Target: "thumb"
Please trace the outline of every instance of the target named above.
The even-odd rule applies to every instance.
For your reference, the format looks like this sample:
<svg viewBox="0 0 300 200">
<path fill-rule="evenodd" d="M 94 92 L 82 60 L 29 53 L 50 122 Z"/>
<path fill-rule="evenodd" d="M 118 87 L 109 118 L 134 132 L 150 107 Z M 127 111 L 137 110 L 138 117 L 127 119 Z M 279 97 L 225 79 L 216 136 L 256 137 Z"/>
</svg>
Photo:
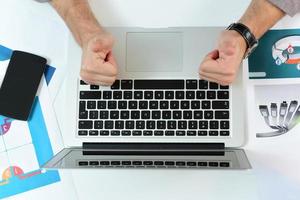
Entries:
<svg viewBox="0 0 300 200">
<path fill-rule="evenodd" d="M 204 57 L 204 61 L 215 60 L 219 58 L 219 51 L 216 49 L 214 50 L 209 53 Z"/>
</svg>

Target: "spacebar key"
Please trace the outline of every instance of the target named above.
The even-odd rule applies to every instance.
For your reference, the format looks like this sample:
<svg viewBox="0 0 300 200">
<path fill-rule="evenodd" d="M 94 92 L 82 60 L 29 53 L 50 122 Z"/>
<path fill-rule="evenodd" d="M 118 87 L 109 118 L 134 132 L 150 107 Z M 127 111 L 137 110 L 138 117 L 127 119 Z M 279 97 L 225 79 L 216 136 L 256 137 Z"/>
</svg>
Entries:
<svg viewBox="0 0 300 200">
<path fill-rule="evenodd" d="M 134 80 L 134 89 L 184 89 L 184 80 Z"/>
</svg>

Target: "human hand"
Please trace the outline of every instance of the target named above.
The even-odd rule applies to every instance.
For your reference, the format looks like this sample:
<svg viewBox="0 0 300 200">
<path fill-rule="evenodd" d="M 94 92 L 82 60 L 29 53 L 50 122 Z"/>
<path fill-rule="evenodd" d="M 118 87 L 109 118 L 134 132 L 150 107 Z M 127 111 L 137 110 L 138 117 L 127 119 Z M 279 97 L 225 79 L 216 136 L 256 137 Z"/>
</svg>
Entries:
<svg viewBox="0 0 300 200">
<path fill-rule="evenodd" d="M 235 79 L 237 75 L 239 68 L 244 56 L 247 47 L 246 42 L 240 34 L 233 30 L 224 30 L 220 35 L 218 42 L 217 48 L 205 56 L 200 66 L 199 72 L 200 78 L 210 81 L 218 83 L 222 85 L 228 85 L 232 83 Z"/>
<path fill-rule="evenodd" d="M 112 50 L 114 39 L 109 33 L 103 32 L 96 34 L 86 41 L 82 46 L 83 51 L 82 58 L 82 67 L 80 73 L 82 79 L 89 84 L 102 85 L 112 85 L 116 79 L 117 71 L 117 64 L 114 57 L 113 58 Z"/>
</svg>

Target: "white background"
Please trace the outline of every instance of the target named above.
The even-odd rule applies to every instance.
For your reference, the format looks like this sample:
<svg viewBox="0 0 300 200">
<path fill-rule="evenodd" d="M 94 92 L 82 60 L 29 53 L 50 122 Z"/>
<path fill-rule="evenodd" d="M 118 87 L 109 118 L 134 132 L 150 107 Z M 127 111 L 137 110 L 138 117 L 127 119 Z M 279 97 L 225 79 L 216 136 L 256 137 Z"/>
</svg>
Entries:
<svg viewBox="0 0 300 200">
<path fill-rule="evenodd" d="M 249 141 L 245 148 L 253 166 L 253 170 L 245 172 L 213 172 L 189 170 L 175 171 L 117 171 L 111 170 L 77 171 L 73 173 L 75 183 L 80 199 L 222 199 L 255 199 L 257 195 L 262 199 L 283 200 L 300 199 L 300 174 L 298 170 L 300 166 L 300 144 L 300 140 L 293 137 L 279 137 L 271 139 L 256 139 L 254 128 L 257 119 L 252 110 L 255 109 L 253 82 L 248 82 L 248 109 Z M 100 22 L 106 26 L 170 27 L 175 26 L 226 26 L 240 17 L 250 1 L 244 0 L 213 1 L 207 0 L 92 0 L 91 4 Z M 0 43 L 11 48 L 30 51 L 47 57 L 54 66 L 59 66 L 61 76 L 57 77 L 56 85 L 50 87 L 51 94 L 55 96 L 58 87 L 62 80 L 65 68 L 68 36 L 68 31 L 63 22 L 50 5 L 37 3 L 30 0 L 0 0 Z M 276 27 L 299 27 L 299 15 L 291 20 L 289 16 L 279 23 Z M 31 199 L 48 198 L 37 193 L 32 192 Z M 59 194 L 54 191 L 55 197 L 49 195 L 48 199 L 59 198 Z"/>
</svg>

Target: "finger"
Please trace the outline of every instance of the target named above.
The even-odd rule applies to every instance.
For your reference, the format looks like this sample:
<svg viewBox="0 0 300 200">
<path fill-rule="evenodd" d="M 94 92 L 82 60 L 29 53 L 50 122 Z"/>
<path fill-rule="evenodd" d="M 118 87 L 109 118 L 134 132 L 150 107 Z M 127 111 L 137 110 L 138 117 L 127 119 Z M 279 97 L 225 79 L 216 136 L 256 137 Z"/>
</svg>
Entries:
<svg viewBox="0 0 300 200">
<path fill-rule="evenodd" d="M 92 84 L 103 85 L 109 85 L 113 84 L 116 78 L 117 77 L 106 76 L 99 74 L 92 73 L 83 69 L 82 69 L 80 73 L 81 78 L 85 81 Z"/>
<path fill-rule="evenodd" d="M 118 66 L 117 65 L 116 61 L 111 51 L 107 54 L 106 61 L 108 62 L 114 66 Z"/>
<path fill-rule="evenodd" d="M 108 62 L 104 62 L 100 60 L 96 60 L 96 63 L 93 63 L 93 65 L 86 66 L 82 66 L 84 67 L 82 68 L 88 72 L 96 74 L 100 74 L 106 76 L 116 76 L 117 74 L 117 70 L 116 66 L 115 66 Z"/>
<path fill-rule="evenodd" d="M 213 82 L 218 83 L 217 80 L 213 79 L 213 78 L 202 75 L 200 75 L 200 79 L 206 80 L 210 82 Z"/>
<path fill-rule="evenodd" d="M 219 51 L 216 49 L 214 50 L 209 53 L 204 57 L 203 61 L 214 60 L 216 60 L 219 56 Z"/>
<path fill-rule="evenodd" d="M 200 77 L 204 77 L 214 81 L 222 85 L 228 85 L 232 83 L 234 79 L 234 76 L 228 75 L 217 74 L 211 73 L 205 73 L 201 72 L 203 73 L 199 73 Z"/>
<path fill-rule="evenodd" d="M 233 72 L 234 68 L 234 64 L 227 64 L 231 62 L 228 62 L 224 61 L 224 60 L 219 59 L 217 60 L 208 60 L 202 63 L 201 64 L 199 68 L 199 72 L 212 73 L 214 73 L 224 75 L 231 75 Z"/>
</svg>

